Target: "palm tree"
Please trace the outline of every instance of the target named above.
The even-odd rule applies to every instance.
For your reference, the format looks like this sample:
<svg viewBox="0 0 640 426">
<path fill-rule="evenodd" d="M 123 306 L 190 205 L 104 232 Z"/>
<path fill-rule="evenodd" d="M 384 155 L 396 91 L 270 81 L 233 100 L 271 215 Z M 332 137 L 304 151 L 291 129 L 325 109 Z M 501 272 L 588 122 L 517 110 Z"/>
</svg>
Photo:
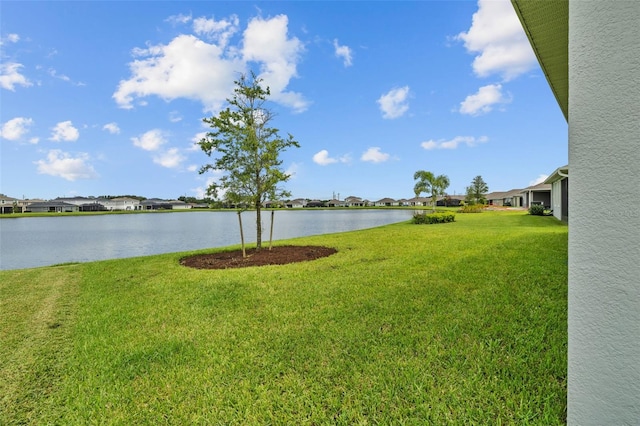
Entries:
<svg viewBox="0 0 640 426">
<path fill-rule="evenodd" d="M 444 195 L 446 190 L 450 184 L 449 178 L 445 175 L 434 176 L 433 172 L 421 170 L 414 173 L 414 179 L 417 181 L 414 187 L 414 192 L 417 198 L 422 193 L 431 194 L 433 212 L 435 210 L 438 196 Z"/>
</svg>

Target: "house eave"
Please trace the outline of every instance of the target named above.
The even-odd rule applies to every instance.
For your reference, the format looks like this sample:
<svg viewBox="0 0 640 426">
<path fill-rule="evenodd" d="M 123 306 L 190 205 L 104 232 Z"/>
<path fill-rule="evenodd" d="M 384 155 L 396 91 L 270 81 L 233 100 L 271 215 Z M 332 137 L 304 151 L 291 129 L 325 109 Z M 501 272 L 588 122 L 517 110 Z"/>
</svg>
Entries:
<svg viewBox="0 0 640 426">
<path fill-rule="evenodd" d="M 551 184 L 555 182 L 564 178 L 567 178 L 569 173 L 569 167 L 570 166 L 566 165 L 556 169 L 552 174 L 547 177 L 543 183 L 546 184 Z"/>
<path fill-rule="evenodd" d="M 568 120 L 568 89 L 569 85 L 568 72 L 568 40 L 569 0 L 544 1 L 526 0 L 511 0 L 513 6 L 554 95 L 566 119 Z"/>
</svg>

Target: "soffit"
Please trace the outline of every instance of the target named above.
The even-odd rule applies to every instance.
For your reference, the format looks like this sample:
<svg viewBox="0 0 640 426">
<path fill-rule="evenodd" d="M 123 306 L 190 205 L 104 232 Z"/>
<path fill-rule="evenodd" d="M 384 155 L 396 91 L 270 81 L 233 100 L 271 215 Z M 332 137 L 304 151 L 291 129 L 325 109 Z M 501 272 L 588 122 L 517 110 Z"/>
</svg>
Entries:
<svg viewBox="0 0 640 426">
<path fill-rule="evenodd" d="M 569 5 L 568 0 L 543 1 L 539 0 L 510 0 L 521 22 L 538 60 L 559 105 L 566 119 L 568 119 L 568 91 L 569 87 L 568 70 L 568 29 Z"/>
</svg>

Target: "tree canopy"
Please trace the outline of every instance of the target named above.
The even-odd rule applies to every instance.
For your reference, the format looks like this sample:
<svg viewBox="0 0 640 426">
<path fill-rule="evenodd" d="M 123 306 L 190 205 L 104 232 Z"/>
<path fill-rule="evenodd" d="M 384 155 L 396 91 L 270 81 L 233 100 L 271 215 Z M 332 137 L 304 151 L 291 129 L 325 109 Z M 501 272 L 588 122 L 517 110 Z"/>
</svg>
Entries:
<svg viewBox="0 0 640 426">
<path fill-rule="evenodd" d="M 434 212 L 437 202 L 437 197 L 445 195 L 446 190 L 450 184 L 449 178 L 445 175 L 435 175 L 429 171 L 419 170 L 414 173 L 414 180 L 418 181 L 414 184 L 414 192 L 417 198 L 422 193 L 431 194 L 432 204 Z"/>
<path fill-rule="evenodd" d="M 471 185 L 466 188 L 466 196 L 465 198 L 466 202 L 473 205 L 478 204 L 487 204 L 486 195 L 488 192 L 488 186 L 480 175 L 477 175 L 472 181 Z"/>
<path fill-rule="evenodd" d="M 249 76 L 243 75 L 236 81 L 233 98 L 227 99 L 228 106 L 217 115 L 202 120 L 213 129 L 199 142 L 200 148 L 215 161 L 201 167 L 200 174 L 210 171 L 222 172 L 222 177 L 208 187 L 208 194 L 216 198 L 220 197 L 241 209 L 254 208 L 256 212 L 257 250 L 261 248 L 262 235 L 261 212 L 263 203 L 268 200 L 277 200 L 291 195 L 278 185 L 292 177 L 281 168 L 282 162 L 279 155 L 289 147 L 299 147 L 299 143 L 289 133 L 286 138 L 280 137 L 278 128 L 269 127 L 275 115 L 265 106 L 270 90 L 261 86 L 262 81 L 252 72 Z"/>
</svg>

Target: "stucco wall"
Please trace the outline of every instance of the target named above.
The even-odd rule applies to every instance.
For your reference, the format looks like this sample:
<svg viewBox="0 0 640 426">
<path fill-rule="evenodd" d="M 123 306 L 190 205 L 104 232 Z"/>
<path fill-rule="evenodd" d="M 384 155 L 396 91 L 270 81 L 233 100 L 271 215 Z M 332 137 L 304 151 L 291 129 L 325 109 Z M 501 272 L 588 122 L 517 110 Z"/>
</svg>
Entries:
<svg viewBox="0 0 640 426">
<path fill-rule="evenodd" d="M 561 180 L 558 180 L 552 183 L 551 196 L 552 200 L 551 201 L 551 207 L 553 211 L 553 216 L 560 220 L 562 219 L 561 214 L 561 207 L 562 209 L 561 200 Z"/>
<path fill-rule="evenodd" d="M 571 174 L 569 229 L 569 340 L 568 423 L 574 425 L 640 425 L 640 218 L 638 202 L 640 191 L 640 56 L 639 43 L 640 1 L 569 1 L 569 162 Z"/>
</svg>

